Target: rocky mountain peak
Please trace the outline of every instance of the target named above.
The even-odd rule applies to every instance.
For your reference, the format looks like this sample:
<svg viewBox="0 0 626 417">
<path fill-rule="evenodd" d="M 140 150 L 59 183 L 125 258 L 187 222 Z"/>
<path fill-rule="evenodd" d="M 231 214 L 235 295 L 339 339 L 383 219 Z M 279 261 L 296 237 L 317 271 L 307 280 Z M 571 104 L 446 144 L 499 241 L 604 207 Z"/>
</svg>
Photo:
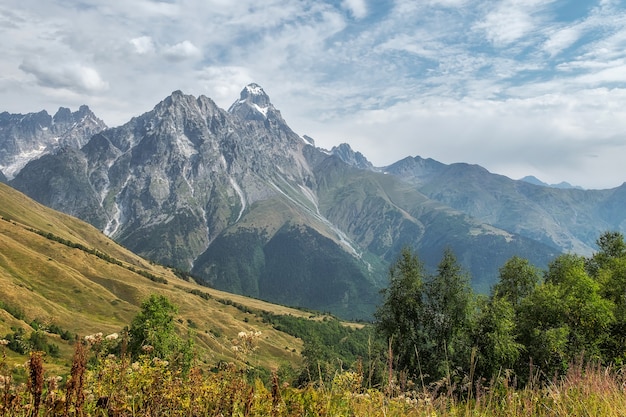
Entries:
<svg viewBox="0 0 626 417">
<path fill-rule="evenodd" d="M 262 87 L 255 83 L 250 83 L 240 92 L 240 98 L 232 104 L 228 111 L 231 114 L 237 115 L 245 120 L 255 120 L 262 121 L 271 119 L 283 121 L 279 111 L 275 109 L 271 102 L 269 97 L 265 92 Z"/>
<path fill-rule="evenodd" d="M 374 166 L 367 159 L 364 155 L 359 152 L 355 152 L 348 143 L 343 143 L 338 146 L 333 147 L 330 153 L 338 157 L 343 161 L 348 164 L 361 169 L 371 170 L 375 170 Z"/>
<path fill-rule="evenodd" d="M 0 116 L 0 169 L 8 179 L 12 179 L 29 161 L 48 153 L 52 152 L 60 147 L 67 146 L 78 149 L 85 145 L 91 136 L 107 128 L 106 124 L 95 116 L 87 106 L 83 105 L 74 113 L 68 108 L 60 107 L 53 117 L 44 110 L 37 113 L 19 114 L 10 114 L 4 111 Z"/>
<path fill-rule="evenodd" d="M 187 106 L 191 103 L 195 101 L 195 97 L 190 95 L 186 95 L 179 90 L 174 91 L 160 103 L 154 109 L 166 109 L 172 107 Z"/>
<path fill-rule="evenodd" d="M 242 100 L 250 102 L 259 106 L 260 107 L 266 107 L 271 106 L 270 98 L 265 92 L 262 87 L 255 83 L 251 83 L 246 86 L 241 92 L 240 97 L 240 101 Z"/>
<path fill-rule="evenodd" d="M 70 109 L 65 107 L 59 107 L 58 111 L 57 111 L 53 117 L 54 124 L 55 123 L 71 123 L 72 121 L 72 113 Z"/>
<path fill-rule="evenodd" d="M 107 128 L 106 124 L 95 115 L 87 105 L 81 105 L 77 111 L 73 112 L 68 108 L 61 106 L 52 118 L 52 122 L 56 125 L 63 125 L 65 130 L 77 127 L 80 124 L 86 125 L 81 128 L 87 128 L 91 130 L 95 130 L 99 131 Z"/>
</svg>

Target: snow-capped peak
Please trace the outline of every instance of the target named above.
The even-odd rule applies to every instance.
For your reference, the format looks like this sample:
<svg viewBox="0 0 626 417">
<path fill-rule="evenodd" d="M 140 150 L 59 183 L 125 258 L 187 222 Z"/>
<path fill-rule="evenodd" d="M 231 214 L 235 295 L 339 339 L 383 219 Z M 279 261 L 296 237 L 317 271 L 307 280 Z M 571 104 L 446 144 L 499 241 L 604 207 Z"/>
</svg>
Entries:
<svg viewBox="0 0 626 417">
<path fill-rule="evenodd" d="M 255 83 L 248 84 L 241 92 L 239 100 L 235 101 L 228 111 L 232 114 L 238 114 L 246 119 L 266 119 L 269 113 L 275 110 L 270 101 L 269 97 L 265 92 L 262 87 Z"/>
<path fill-rule="evenodd" d="M 252 83 L 247 85 L 244 89 L 245 92 L 249 95 L 254 95 L 267 96 L 267 95 L 262 88 L 262 87 L 255 83 Z"/>
</svg>

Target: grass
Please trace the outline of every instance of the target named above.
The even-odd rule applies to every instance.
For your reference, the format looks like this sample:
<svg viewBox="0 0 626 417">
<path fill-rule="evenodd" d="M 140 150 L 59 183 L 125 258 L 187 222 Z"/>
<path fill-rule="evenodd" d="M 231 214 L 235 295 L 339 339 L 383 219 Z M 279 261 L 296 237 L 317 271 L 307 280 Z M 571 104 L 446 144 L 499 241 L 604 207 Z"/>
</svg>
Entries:
<svg viewBox="0 0 626 417">
<path fill-rule="evenodd" d="M 259 315 L 244 311 L 236 306 L 245 306 L 245 310 L 309 317 L 311 313 L 272 304 L 207 288 L 177 277 L 172 269 L 148 262 L 117 244 L 86 223 L 44 207 L 5 185 L 0 183 L 0 302 L 23 309 L 24 319 L 18 320 L 0 307 L 0 339 L 20 326 L 28 334 L 33 330 L 28 324 L 33 320 L 52 323 L 79 335 L 101 332 L 110 333 L 119 331 L 131 321 L 143 300 L 153 293 L 163 294 L 180 308 L 175 321 L 180 335 L 192 334 L 195 339 L 199 360 L 210 364 L 220 361 L 236 361 L 231 348 L 231 342 L 240 331 L 261 331 L 264 336 L 255 355 L 257 363 L 269 369 L 285 365 L 296 367 L 301 363 L 302 341 L 285 333 L 277 331 L 261 320 Z M 49 340 L 60 347 L 62 357 L 71 357 L 72 346 L 54 335 L 47 335 Z M 55 365 L 69 372 L 67 360 L 59 359 Z M 10 356 L 11 366 L 26 360 Z M 154 282 L 154 277 L 161 278 L 163 282 Z M 190 293 L 207 294 L 204 298 Z M 68 246 L 68 241 L 80 248 Z"/>
<path fill-rule="evenodd" d="M 420 390 L 401 390 L 395 385 L 365 389 L 363 375 L 358 372 L 338 372 L 329 384 L 317 383 L 299 388 L 281 380 L 275 372 L 266 384 L 250 375 L 250 367 L 242 367 L 227 362 L 210 372 L 194 367 L 187 374 L 172 368 L 167 361 L 145 355 L 132 362 L 128 356 L 104 356 L 99 346 L 77 342 L 70 376 L 60 377 L 46 368 L 45 358 L 35 352 L 24 370 L 28 383 L 16 383 L 7 378 L 4 354 L 0 360 L 0 414 L 8 416 L 45 415 L 186 416 L 190 415 L 269 416 L 357 416 L 386 417 L 401 416 L 430 417 L 509 416 L 514 417 L 603 416 L 623 416 L 626 412 L 626 397 L 623 374 L 613 369 L 596 366 L 572 366 L 570 372 L 562 378 L 543 385 L 533 382 L 522 388 L 515 388 L 505 377 L 486 385 L 470 383 L 474 390 L 460 397 L 431 388 Z M 97 355 L 96 365 L 89 365 Z"/>
</svg>

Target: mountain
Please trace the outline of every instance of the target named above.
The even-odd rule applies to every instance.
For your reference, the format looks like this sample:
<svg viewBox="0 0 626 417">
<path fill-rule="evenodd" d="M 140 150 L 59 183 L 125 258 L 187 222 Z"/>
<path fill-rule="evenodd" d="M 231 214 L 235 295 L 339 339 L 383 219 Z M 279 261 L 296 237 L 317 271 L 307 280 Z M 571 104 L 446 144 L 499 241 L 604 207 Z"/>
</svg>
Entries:
<svg viewBox="0 0 626 417">
<path fill-rule="evenodd" d="M 446 165 L 416 157 L 404 160 L 385 168 L 386 172 L 395 175 L 429 197 L 495 227 L 529 238 L 565 252 L 589 255 L 596 249 L 595 240 L 606 230 L 616 230 L 626 234 L 625 218 L 617 208 L 626 206 L 626 197 L 621 188 L 610 190 L 585 190 L 574 188 L 560 189 L 494 174 L 479 166 L 461 163 Z"/>
<path fill-rule="evenodd" d="M 81 148 L 95 134 L 107 128 L 103 121 L 97 118 L 87 106 L 83 105 L 75 112 L 63 107 L 59 108 L 54 116 L 50 116 L 45 110 L 37 113 L 19 114 L 0 113 L 0 171 L 9 179 L 14 177 L 27 162 L 61 147 Z"/>
<path fill-rule="evenodd" d="M 395 176 L 372 168 L 366 158 L 343 144 L 329 152 L 315 147 L 313 141 L 292 131 L 260 85 L 249 84 L 226 112 L 209 99 L 175 92 L 146 113 L 121 126 L 96 132 L 83 147 L 62 147 L 29 162 L 11 181 L 10 185 L 46 205 L 81 218 L 137 254 L 190 272 L 204 285 L 276 302 L 329 311 L 348 318 L 370 318 L 379 300 L 379 289 L 387 284 L 387 268 L 405 245 L 416 249 L 430 271 L 434 270 L 446 247 L 451 247 L 472 275 L 475 288 L 486 292 L 497 276 L 497 268 L 513 255 L 525 256 L 541 267 L 561 250 L 485 222 L 434 199 L 396 174 L 426 182 L 435 180 L 448 167 L 430 159 L 391 169 Z"/>
<path fill-rule="evenodd" d="M 520 179 L 520 181 L 522 181 L 537 185 L 562 189 L 569 189 L 571 188 L 582 189 L 582 187 L 576 186 L 574 186 L 569 183 L 564 181 L 557 184 L 548 184 L 544 182 L 533 176 L 526 176 Z"/>
<path fill-rule="evenodd" d="M 335 155 L 348 164 L 358 168 L 363 169 L 374 171 L 378 171 L 373 165 L 364 155 L 359 152 L 353 151 L 349 144 L 344 143 L 332 148 L 330 152 L 333 155 Z"/>
<path fill-rule="evenodd" d="M 236 361 L 232 348 L 232 342 L 240 331 L 261 331 L 263 336 L 255 353 L 255 363 L 273 370 L 282 365 L 300 366 L 302 341 L 275 329 L 261 317 L 260 312 L 308 318 L 312 313 L 292 309 L 207 288 L 179 278 L 174 271 L 143 259 L 112 241 L 91 225 L 43 206 L 4 184 L 0 184 L 0 285 L 0 339 L 20 327 L 28 334 L 33 331 L 33 321 L 81 336 L 102 332 L 106 334 L 117 332 L 129 324 L 140 308 L 141 302 L 151 294 L 162 294 L 179 308 L 175 323 L 181 336 L 193 333 L 198 362 L 214 364 L 221 360 Z M 48 357 L 45 361 L 58 361 L 58 367 L 67 367 L 73 347 L 57 335 L 46 332 L 48 340 L 61 348 L 59 360 Z M 15 357 L 15 362 L 24 363 L 24 357 Z"/>
</svg>

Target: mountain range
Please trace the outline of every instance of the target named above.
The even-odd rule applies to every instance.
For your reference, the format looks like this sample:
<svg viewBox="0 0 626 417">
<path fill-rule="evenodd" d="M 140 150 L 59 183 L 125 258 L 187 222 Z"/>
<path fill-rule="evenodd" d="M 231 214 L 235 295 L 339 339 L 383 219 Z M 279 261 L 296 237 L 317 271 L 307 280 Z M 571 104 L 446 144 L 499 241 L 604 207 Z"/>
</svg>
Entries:
<svg viewBox="0 0 626 417">
<path fill-rule="evenodd" d="M 143 257 L 190 272 L 200 284 L 280 303 L 329 311 L 347 318 L 370 318 L 379 300 L 379 289 L 387 285 L 387 269 L 404 245 L 415 249 L 429 271 L 434 270 L 445 248 L 451 248 L 471 276 L 474 288 L 485 293 L 496 279 L 500 265 L 516 254 L 542 267 L 561 252 L 592 253 L 595 239 L 605 230 L 625 230 L 626 185 L 610 190 L 559 189 L 495 175 L 480 167 L 461 163 L 448 165 L 419 157 L 408 157 L 387 167 L 374 167 L 365 156 L 343 143 L 329 151 L 316 147 L 313 139 L 293 132 L 260 86 L 250 83 L 227 111 L 205 96 L 195 97 L 176 91 L 149 111 L 118 127 L 108 128 L 84 105 L 75 114 L 63 108 L 52 118 L 44 112 L 22 115 L 0 114 L 1 171 L 9 185 L 46 205 L 89 222 L 111 238 Z"/>
</svg>

